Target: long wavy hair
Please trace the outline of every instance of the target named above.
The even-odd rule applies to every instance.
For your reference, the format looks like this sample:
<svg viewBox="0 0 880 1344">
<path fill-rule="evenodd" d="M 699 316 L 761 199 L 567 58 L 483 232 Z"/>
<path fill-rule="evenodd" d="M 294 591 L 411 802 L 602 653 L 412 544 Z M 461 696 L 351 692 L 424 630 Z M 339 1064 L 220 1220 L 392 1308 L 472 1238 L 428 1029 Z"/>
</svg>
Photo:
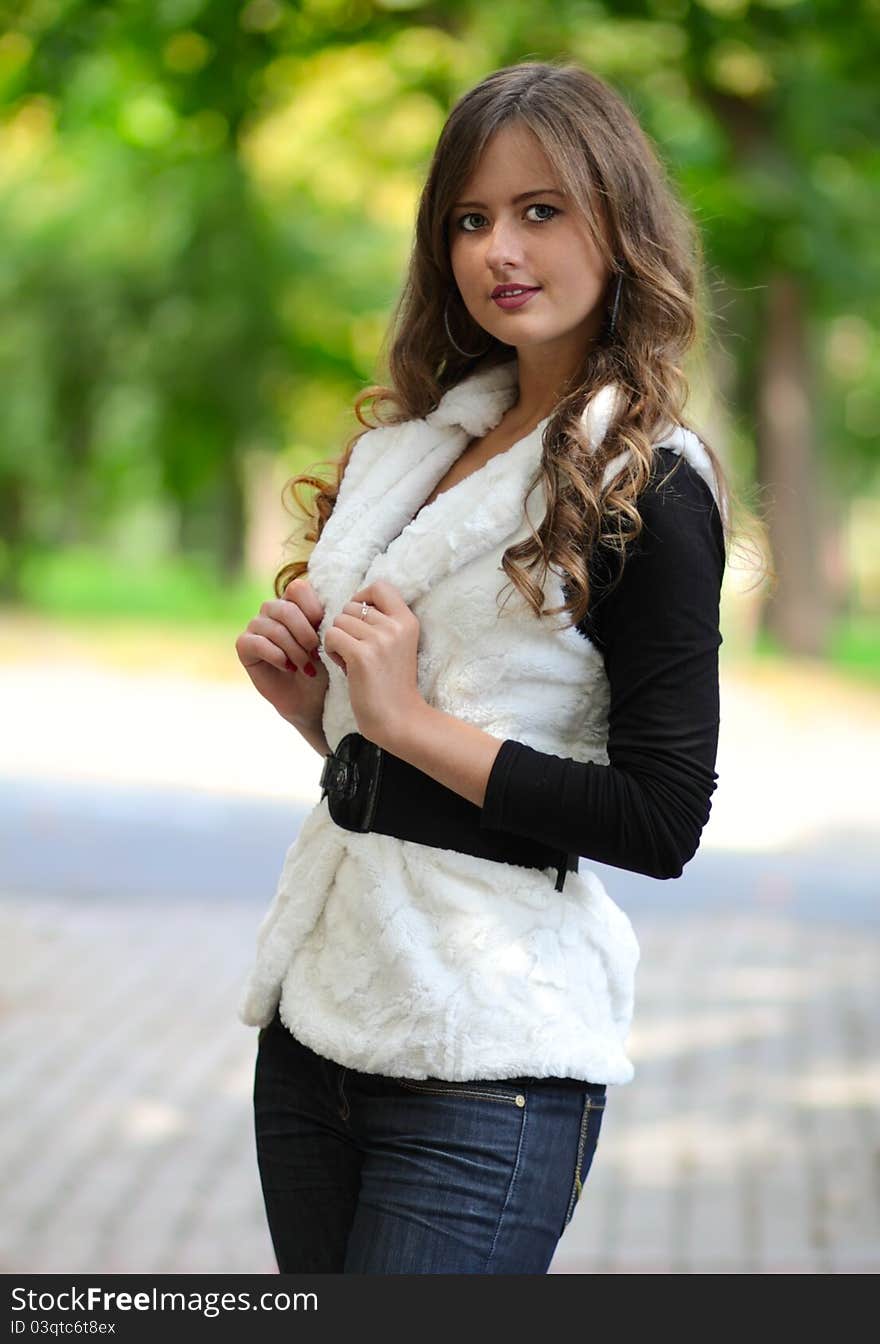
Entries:
<svg viewBox="0 0 880 1344">
<path fill-rule="evenodd" d="M 511 359 L 511 347 L 484 330 L 465 308 L 451 270 L 448 236 L 451 209 L 494 132 L 512 123 L 526 126 L 536 138 L 609 268 L 603 336 L 584 352 L 582 364 L 566 384 L 543 434 L 541 461 L 525 497 L 543 480 L 547 502 L 545 517 L 529 537 L 504 551 L 502 569 L 539 617 L 567 612 L 572 625 L 583 619 L 590 605 L 589 560 L 597 543 L 619 554 L 619 568 L 642 526 L 637 500 L 656 468 L 655 443 L 661 431 L 676 423 L 691 429 L 683 412 L 689 389 L 681 363 L 703 332 L 702 253 L 698 229 L 670 183 L 658 156 L 624 99 L 595 75 L 575 64 L 530 61 L 496 70 L 456 101 L 438 140 L 420 198 L 408 272 L 383 343 L 390 382 L 368 386 L 355 398 L 354 412 L 361 425 L 335 464 L 335 478 L 330 483 L 307 471 L 285 483 L 297 501 L 300 486 L 315 489 L 306 541 L 316 541 L 333 509 L 342 477 L 356 442 L 368 428 L 427 416 L 447 390 L 471 373 Z M 599 450 L 592 452 L 582 416 L 588 401 L 608 382 L 616 382 L 622 395 Z M 734 516 L 752 516 L 731 488 L 716 452 L 701 438 L 714 470 L 728 556 Z M 563 578 L 564 604 L 545 611 L 543 584 L 551 565 Z M 308 568 L 306 559 L 286 563 L 274 578 L 276 595 Z M 628 448 L 625 464 L 603 489 L 605 464 Z M 621 276 L 615 323 L 607 318 Z M 372 420 L 362 413 L 372 402 Z"/>
</svg>

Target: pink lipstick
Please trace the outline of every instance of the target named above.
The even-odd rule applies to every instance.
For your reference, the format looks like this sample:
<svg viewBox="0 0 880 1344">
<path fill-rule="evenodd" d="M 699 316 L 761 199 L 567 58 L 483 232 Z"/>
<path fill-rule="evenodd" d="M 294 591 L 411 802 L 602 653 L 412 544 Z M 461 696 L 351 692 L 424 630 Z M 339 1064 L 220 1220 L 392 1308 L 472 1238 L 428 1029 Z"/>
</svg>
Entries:
<svg viewBox="0 0 880 1344">
<path fill-rule="evenodd" d="M 521 307 L 529 301 L 536 293 L 540 292 L 540 287 L 531 287 L 507 285 L 508 286 L 498 286 L 491 296 L 494 302 L 500 307 L 507 310 L 515 309 Z"/>
</svg>

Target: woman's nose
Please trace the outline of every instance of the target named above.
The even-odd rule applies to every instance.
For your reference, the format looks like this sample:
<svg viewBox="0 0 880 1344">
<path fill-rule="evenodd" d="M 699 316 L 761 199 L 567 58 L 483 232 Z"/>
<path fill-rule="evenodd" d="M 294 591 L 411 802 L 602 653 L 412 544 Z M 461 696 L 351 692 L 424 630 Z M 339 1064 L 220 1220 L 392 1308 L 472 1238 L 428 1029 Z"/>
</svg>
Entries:
<svg viewBox="0 0 880 1344">
<path fill-rule="evenodd" d="M 488 239 L 485 257 L 487 264 L 491 267 L 499 267 L 508 264 L 517 264 L 521 261 L 522 250 L 517 241 L 514 230 L 510 227 L 500 223 L 496 223 Z"/>
</svg>

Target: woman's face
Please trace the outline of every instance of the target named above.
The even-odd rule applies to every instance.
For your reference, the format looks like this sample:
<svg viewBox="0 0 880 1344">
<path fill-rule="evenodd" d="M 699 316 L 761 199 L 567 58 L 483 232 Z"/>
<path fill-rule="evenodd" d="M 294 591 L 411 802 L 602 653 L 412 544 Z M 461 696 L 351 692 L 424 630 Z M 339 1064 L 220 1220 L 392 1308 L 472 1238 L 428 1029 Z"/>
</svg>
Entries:
<svg viewBox="0 0 880 1344">
<path fill-rule="evenodd" d="M 513 124 L 501 128 L 489 141 L 476 170 L 462 189 L 449 215 L 448 232 L 451 268 L 466 308 L 481 327 L 522 354 L 539 354 L 564 364 L 577 364 L 600 332 L 604 319 L 604 297 L 610 273 L 581 219 L 577 218 L 535 136 L 524 126 Z M 506 308 L 491 296 L 498 285 L 538 287 L 529 299 Z M 523 193 L 531 193 L 527 199 L 514 200 Z"/>
</svg>

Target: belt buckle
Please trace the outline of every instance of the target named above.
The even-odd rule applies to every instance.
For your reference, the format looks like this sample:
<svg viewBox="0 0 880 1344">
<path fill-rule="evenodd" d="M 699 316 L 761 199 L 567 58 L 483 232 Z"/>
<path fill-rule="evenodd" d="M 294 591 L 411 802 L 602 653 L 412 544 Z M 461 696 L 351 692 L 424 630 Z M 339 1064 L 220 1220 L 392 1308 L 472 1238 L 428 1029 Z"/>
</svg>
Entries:
<svg viewBox="0 0 880 1344">
<path fill-rule="evenodd" d="M 350 830 L 365 832 L 370 830 L 377 805 L 383 754 L 381 749 L 357 732 L 344 735 L 336 749 L 325 757 L 320 779 L 321 801 L 329 795 L 328 805 L 331 817 L 338 825 Z"/>
<path fill-rule="evenodd" d="M 322 790 L 321 799 L 331 793 L 334 798 L 347 799 L 356 794 L 358 782 L 358 772 L 356 764 L 331 752 L 325 758 L 319 783 Z"/>
</svg>

